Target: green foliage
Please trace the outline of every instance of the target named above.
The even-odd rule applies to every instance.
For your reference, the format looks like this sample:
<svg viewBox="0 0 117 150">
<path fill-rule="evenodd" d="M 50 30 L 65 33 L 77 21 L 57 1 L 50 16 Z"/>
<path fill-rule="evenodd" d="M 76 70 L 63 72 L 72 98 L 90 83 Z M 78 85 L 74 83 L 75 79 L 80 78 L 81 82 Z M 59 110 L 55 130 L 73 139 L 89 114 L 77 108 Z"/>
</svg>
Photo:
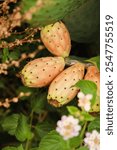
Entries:
<svg viewBox="0 0 117 150">
<path fill-rule="evenodd" d="M 32 16 L 32 19 L 28 22 L 34 26 L 43 26 L 54 23 L 60 20 L 61 20 L 68 14 L 76 8 L 77 9 L 84 3 L 88 0 L 43 0 L 40 5 L 37 10 Z M 34 1 L 30 0 L 22 0 L 21 6 L 22 8 L 22 12 L 24 13 L 30 9 L 31 7 L 35 7 L 36 5 L 37 0 L 32 0 Z"/>
<path fill-rule="evenodd" d="M 97 65 L 97 67 L 100 71 L 100 56 L 96 56 L 96 57 L 91 58 L 87 60 L 84 61 L 89 62 L 90 62 L 94 64 L 96 67 Z"/>
<path fill-rule="evenodd" d="M 9 52 L 8 48 L 4 48 L 3 50 L 2 61 L 2 62 L 6 62 L 7 61 L 9 56 Z"/>
<path fill-rule="evenodd" d="M 81 80 L 77 82 L 75 86 L 78 88 L 80 88 L 81 91 L 85 94 L 92 94 L 93 96 L 92 101 L 91 99 L 92 106 L 94 104 L 96 100 L 96 94 L 97 96 L 96 92 L 97 94 L 97 88 L 96 84 L 92 81 L 86 80 Z"/>
<path fill-rule="evenodd" d="M 53 150 L 51 149 L 58 150 L 70 150 L 70 146 L 67 146 L 67 142 L 63 140 L 63 139 L 56 131 L 52 131 L 43 138 L 42 139 L 39 146 L 39 150 Z"/>
<path fill-rule="evenodd" d="M 78 149 L 76 150 L 89 150 L 87 147 L 83 146 Z"/>
<path fill-rule="evenodd" d="M 37 148 L 33 148 L 30 150 L 39 150 L 39 147 L 35 147 Z"/>
<path fill-rule="evenodd" d="M 100 0 L 88 0 L 87 2 L 78 9 L 74 9 L 74 11 L 68 14 L 64 19 L 64 21 L 68 28 L 70 32 L 72 40 L 81 43 L 91 43 L 96 41 L 99 36 L 100 28 L 99 19 L 100 21 Z"/>
<path fill-rule="evenodd" d="M 23 85 L 22 81 L 19 77 L 19 74 L 23 67 L 30 61 L 37 58 L 44 57 L 53 56 L 47 50 L 45 46 L 42 51 L 40 46 L 44 46 L 40 38 L 40 27 L 53 23 L 57 21 L 63 21 L 70 32 L 71 39 L 72 39 L 71 56 L 67 57 L 68 62 L 65 67 L 69 67 L 73 63 L 77 61 L 81 61 L 83 63 L 91 63 L 100 68 L 100 57 L 96 54 L 95 49 L 99 49 L 99 0 L 38 0 L 43 3 L 36 7 L 37 0 L 19 0 L 15 3 L 11 1 L 8 5 L 8 11 L 1 11 L 0 16 L 2 26 L 5 32 L 2 36 L 0 34 L 0 47 L 2 47 L 0 51 L 0 119 L 0 149 L 5 150 L 75 150 L 88 150 L 84 143 L 83 139 L 87 131 L 91 132 L 94 130 L 100 131 L 99 105 L 100 103 L 99 99 L 99 95 L 97 95 L 97 88 L 95 83 L 91 81 L 83 80 L 79 81 L 75 86 L 79 89 L 85 94 L 93 94 L 92 105 L 90 112 L 86 112 L 82 109 L 77 106 L 78 98 L 75 97 L 72 102 L 60 108 L 52 107 L 47 101 L 47 96 L 49 85 L 44 88 L 29 88 Z M 63 115 L 72 116 L 79 120 L 81 128 L 79 135 L 68 140 L 64 140 L 55 130 L 58 121 Z M 24 14 L 30 10 L 35 12 L 30 16 L 30 12 L 27 16 L 32 18 L 28 20 L 24 19 Z M 16 18 L 21 16 L 19 10 L 22 16 L 21 23 L 12 19 Z M 0 9 L 3 10 L 2 7 L 3 2 L 0 2 Z M 11 22 L 7 22 L 11 15 L 14 17 L 9 21 Z M 17 97 L 18 98 L 18 102 L 12 100 Z M 19 63 L 19 66 L 15 66 L 14 62 Z M 36 52 L 36 56 L 29 55 Z M 14 26 L 18 23 L 21 26 Z M 15 7 L 21 7 L 21 10 Z M 85 52 L 86 49 L 89 53 Z M 35 11 L 35 5 L 37 10 Z M 5 6 L 7 5 L 5 2 Z M 92 56 L 96 56 L 92 58 Z"/>
<path fill-rule="evenodd" d="M 73 148 L 79 147 L 83 140 L 80 136 L 76 136 L 78 137 L 71 138 L 69 141 L 69 144 L 71 148 L 70 150 Z"/>
<path fill-rule="evenodd" d="M 82 139 L 78 136 L 79 137 L 75 137 L 71 139 L 66 141 L 67 140 L 63 140 L 63 139 L 57 132 L 53 130 L 53 131 L 50 132 L 50 133 L 43 137 L 41 141 L 39 146 L 39 150 L 53 150 L 51 149 L 57 150 L 61 150 L 59 149 L 64 150 L 70 150 L 74 148 L 79 146 L 82 141 Z"/>
<path fill-rule="evenodd" d="M 52 122 L 44 121 L 45 122 L 39 123 L 35 126 L 35 130 L 38 135 L 38 136 L 42 138 L 43 137 L 48 133 L 53 130 L 54 130 L 55 126 Z"/>
<path fill-rule="evenodd" d="M 5 86 L 3 81 L 1 79 L 0 81 L 0 88 L 4 88 Z"/>
<path fill-rule="evenodd" d="M 85 121 L 93 121 L 95 118 L 93 116 L 86 112 L 82 112 L 81 114 L 84 118 Z"/>
<path fill-rule="evenodd" d="M 10 52 L 9 55 L 9 59 L 12 60 L 18 60 L 20 56 L 20 52 L 18 50 L 16 51 Z"/>
<path fill-rule="evenodd" d="M 89 123 L 88 127 L 88 131 L 91 132 L 93 130 L 101 131 L 100 130 L 100 118 L 97 117 L 96 119 Z"/>
<path fill-rule="evenodd" d="M 37 94 L 32 96 L 31 106 L 33 111 L 34 112 L 39 113 L 43 111 L 44 111 L 46 103 L 47 103 L 47 92 L 41 92 L 43 93 L 40 92 L 38 93 Z"/>
<path fill-rule="evenodd" d="M 24 150 L 22 145 L 18 146 L 20 147 L 15 147 L 9 146 L 2 149 L 3 150 Z"/>
<path fill-rule="evenodd" d="M 26 139 L 30 139 L 32 138 L 32 134 L 29 126 L 27 120 L 26 116 L 25 116 L 21 114 L 22 115 L 16 114 L 14 114 L 5 118 L 4 119 L 2 123 L 3 130 L 8 132 L 10 135 L 14 135 L 18 140 L 22 142 L 26 140 Z"/>
<path fill-rule="evenodd" d="M 83 121 L 92 121 L 96 118 L 94 117 L 90 114 L 88 112 L 82 111 L 78 108 L 74 106 L 68 106 L 67 108 L 69 113 L 74 116 L 78 118 L 82 117 Z"/>
<path fill-rule="evenodd" d="M 67 106 L 67 109 L 70 114 L 74 116 L 78 117 L 81 112 L 80 111 L 77 107 L 73 106 Z"/>
</svg>

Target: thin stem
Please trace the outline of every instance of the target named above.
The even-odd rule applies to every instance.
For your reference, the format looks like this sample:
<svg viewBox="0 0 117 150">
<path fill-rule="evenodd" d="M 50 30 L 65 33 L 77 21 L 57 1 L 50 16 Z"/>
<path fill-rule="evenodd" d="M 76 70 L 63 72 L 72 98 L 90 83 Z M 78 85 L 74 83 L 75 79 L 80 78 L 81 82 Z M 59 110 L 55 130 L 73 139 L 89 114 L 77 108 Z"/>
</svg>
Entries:
<svg viewBox="0 0 117 150">
<path fill-rule="evenodd" d="M 66 140 L 67 145 L 67 149 L 69 149 L 70 145 L 69 140 Z"/>
<path fill-rule="evenodd" d="M 30 149 L 31 141 L 32 140 L 28 140 L 26 141 L 25 150 L 29 150 Z M 33 111 L 32 109 L 30 116 L 30 129 L 32 127 L 33 115 Z"/>
<path fill-rule="evenodd" d="M 84 136 L 87 125 L 88 122 L 86 121 L 82 129 L 80 136 L 82 139 Z M 83 140 L 82 140 L 80 144 L 80 146 L 82 146 Z"/>
<path fill-rule="evenodd" d="M 29 150 L 30 141 L 28 139 L 25 146 L 25 150 Z"/>
<path fill-rule="evenodd" d="M 83 138 L 87 125 L 87 121 L 86 121 L 83 127 L 81 132 L 80 137 Z"/>
</svg>

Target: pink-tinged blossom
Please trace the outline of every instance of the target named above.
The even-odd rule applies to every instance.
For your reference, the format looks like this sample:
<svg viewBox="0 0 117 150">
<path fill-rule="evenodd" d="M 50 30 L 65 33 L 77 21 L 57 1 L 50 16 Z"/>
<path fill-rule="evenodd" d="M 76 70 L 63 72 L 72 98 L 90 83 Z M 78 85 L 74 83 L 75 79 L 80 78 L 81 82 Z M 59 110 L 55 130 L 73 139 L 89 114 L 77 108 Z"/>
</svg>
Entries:
<svg viewBox="0 0 117 150">
<path fill-rule="evenodd" d="M 74 118 L 73 116 L 62 116 L 61 121 L 60 119 L 57 123 L 57 126 L 56 131 L 62 136 L 64 140 L 67 140 L 74 137 L 79 135 L 79 130 L 80 132 L 81 126 L 79 124 L 79 120 Z"/>
<path fill-rule="evenodd" d="M 87 132 L 86 135 L 85 139 L 84 137 L 84 141 L 85 145 L 90 149 L 88 150 L 100 150 L 100 134 L 95 130 L 93 130 L 92 133 Z"/>
<path fill-rule="evenodd" d="M 84 93 L 80 92 L 79 92 L 77 96 L 79 98 L 78 102 L 78 106 L 82 108 L 83 109 L 88 112 L 90 110 L 91 106 L 91 100 L 93 96 L 90 94 L 85 95 Z"/>
</svg>

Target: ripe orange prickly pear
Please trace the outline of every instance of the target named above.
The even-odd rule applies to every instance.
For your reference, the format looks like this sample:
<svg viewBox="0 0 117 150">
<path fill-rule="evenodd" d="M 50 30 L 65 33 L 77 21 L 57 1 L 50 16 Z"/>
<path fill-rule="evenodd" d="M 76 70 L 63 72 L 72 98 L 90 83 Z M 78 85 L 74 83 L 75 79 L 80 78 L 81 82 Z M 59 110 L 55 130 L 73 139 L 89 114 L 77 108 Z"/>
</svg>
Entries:
<svg viewBox="0 0 117 150">
<path fill-rule="evenodd" d="M 91 111 L 92 112 L 98 112 L 100 109 L 100 73 L 96 66 L 90 66 L 87 68 L 87 72 L 84 78 L 85 80 L 89 80 L 95 82 L 95 83 L 97 86 L 97 95 L 95 104 L 92 106 Z"/>
<path fill-rule="evenodd" d="M 77 95 L 78 91 L 79 90 L 75 87 L 73 87 L 77 82 L 83 78 L 84 74 L 85 65 L 80 63 L 78 63 L 66 69 L 55 78 L 50 85 L 48 93 L 48 97 L 47 98 L 49 103 L 54 106 L 56 107 L 60 107 L 65 104 L 69 102 Z"/>
<path fill-rule="evenodd" d="M 41 34 L 41 38 L 45 46 L 50 52 L 56 56 L 66 57 L 70 55 L 69 54 L 71 49 L 71 42 L 70 35 L 65 25 L 61 22 L 57 22 L 54 24 L 48 25 L 43 28 L 42 27 Z"/>
<path fill-rule="evenodd" d="M 62 72 L 60 71 L 63 71 L 65 64 L 65 62 L 63 58 L 61 57 L 41 57 L 43 58 L 39 58 L 32 61 L 27 64 L 20 73 L 22 81 L 23 81 L 24 85 L 28 86 L 29 87 L 43 87 L 49 85 L 52 80 L 60 73 Z"/>
</svg>

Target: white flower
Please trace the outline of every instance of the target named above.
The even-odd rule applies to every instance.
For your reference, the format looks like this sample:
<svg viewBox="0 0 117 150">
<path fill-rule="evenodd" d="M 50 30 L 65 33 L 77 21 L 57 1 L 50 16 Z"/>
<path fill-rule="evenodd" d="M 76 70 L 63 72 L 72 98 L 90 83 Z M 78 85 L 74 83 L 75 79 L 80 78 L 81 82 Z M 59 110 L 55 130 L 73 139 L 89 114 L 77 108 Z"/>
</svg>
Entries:
<svg viewBox="0 0 117 150">
<path fill-rule="evenodd" d="M 89 111 L 91 107 L 91 103 L 90 100 L 91 100 L 93 96 L 90 94 L 85 95 L 84 93 L 80 92 L 79 92 L 77 96 L 79 98 L 78 102 L 78 106 L 82 108 L 86 111 Z"/>
<path fill-rule="evenodd" d="M 86 138 L 84 138 L 85 145 L 88 146 L 89 150 L 100 150 L 100 134 L 95 130 L 93 130 L 92 133 L 88 133 L 90 132 L 86 133 Z"/>
<path fill-rule="evenodd" d="M 57 123 L 57 126 L 56 131 L 62 136 L 64 140 L 67 140 L 71 138 L 79 135 L 79 130 L 80 132 L 81 126 L 77 123 L 79 123 L 79 120 L 74 118 L 73 116 L 62 116 L 61 121 L 60 119 Z"/>
</svg>

